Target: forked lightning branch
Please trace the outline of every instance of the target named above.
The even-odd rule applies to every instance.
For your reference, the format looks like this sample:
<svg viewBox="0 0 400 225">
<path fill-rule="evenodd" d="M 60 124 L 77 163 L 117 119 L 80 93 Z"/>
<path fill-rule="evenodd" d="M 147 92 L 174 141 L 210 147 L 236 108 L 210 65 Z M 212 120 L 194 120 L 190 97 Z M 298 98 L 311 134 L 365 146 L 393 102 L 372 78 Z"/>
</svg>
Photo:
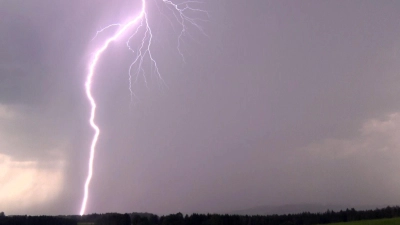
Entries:
<svg viewBox="0 0 400 225">
<path fill-rule="evenodd" d="M 154 69 L 153 72 L 162 80 L 161 74 L 158 68 L 156 60 L 151 53 L 152 47 L 153 35 L 151 27 L 148 17 L 149 14 L 147 5 L 151 0 L 135 0 L 141 2 L 140 12 L 136 15 L 127 15 L 131 20 L 124 24 L 112 24 L 97 32 L 96 35 L 112 27 L 118 26 L 118 30 L 111 36 L 106 39 L 103 44 L 99 46 L 93 53 L 93 56 L 90 62 L 85 84 L 86 94 L 91 107 L 89 123 L 94 132 L 93 138 L 90 147 L 90 154 L 88 164 L 88 174 L 84 186 L 83 198 L 80 211 L 80 216 L 85 213 L 90 191 L 90 184 L 93 174 L 93 167 L 96 147 L 100 134 L 100 129 L 95 122 L 96 112 L 96 102 L 95 98 L 92 94 L 92 82 L 95 77 L 97 65 L 101 56 L 109 47 L 110 43 L 117 41 L 125 42 L 129 50 L 134 52 L 137 55 L 132 59 L 132 63 L 127 72 L 129 76 L 129 88 L 131 95 L 131 100 L 133 95 L 132 84 L 132 78 L 144 74 L 143 63 L 146 60 L 150 61 Z M 204 2 L 192 0 L 175 1 L 163 0 L 152 0 L 151 2 L 157 5 L 159 11 L 151 12 L 163 14 L 159 7 L 164 7 L 172 19 L 165 15 L 161 15 L 171 21 L 171 25 L 176 24 L 181 28 L 177 33 L 177 50 L 183 58 L 181 47 L 184 36 L 192 37 L 187 31 L 189 27 L 194 27 L 204 34 L 204 32 L 198 21 L 205 21 L 209 16 L 208 12 L 198 6 Z M 139 33 L 143 33 L 141 37 L 141 41 L 134 48 L 130 40 L 139 35 Z M 119 39 L 127 34 L 130 34 L 128 39 L 124 41 Z M 204 14 L 199 17 L 193 15 Z M 138 32 L 143 28 L 145 32 Z"/>
</svg>

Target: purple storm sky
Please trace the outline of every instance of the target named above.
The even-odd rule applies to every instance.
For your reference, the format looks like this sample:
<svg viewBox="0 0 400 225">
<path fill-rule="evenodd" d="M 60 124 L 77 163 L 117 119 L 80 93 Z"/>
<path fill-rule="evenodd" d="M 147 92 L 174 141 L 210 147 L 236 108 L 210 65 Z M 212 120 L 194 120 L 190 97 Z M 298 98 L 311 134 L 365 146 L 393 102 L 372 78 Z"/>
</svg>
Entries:
<svg viewBox="0 0 400 225">
<path fill-rule="evenodd" d="M 193 29 L 194 39 L 186 38 L 183 48 L 185 64 L 176 48 L 178 32 L 173 30 L 170 23 L 159 13 L 154 1 L 149 1 L 149 11 L 154 37 L 153 53 L 167 87 L 148 71 L 148 89 L 141 78 L 133 89 L 138 98 L 131 108 L 128 84 L 128 69 L 134 55 L 126 49 L 125 40 L 114 43 L 101 59 L 93 82 L 93 92 L 98 104 L 97 122 L 102 130 L 95 158 L 94 174 L 86 213 L 146 211 L 156 213 L 226 212 L 257 206 L 308 203 L 335 204 L 399 204 L 400 198 L 400 1 L 370 1 L 364 0 L 342 1 L 322 1 L 206 0 L 198 6 L 211 12 L 210 22 L 201 23 L 208 37 Z M 104 37 L 90 41 L 99 29 L 113 23 L 122 22 L 139 11 L 140 0 L 76 0 L 64 1 L 42 0 L 0 0 L 0 210 L 8 214 L 77 214 L 80 208 L 93 130 L 88 126 L 89 104 L 85 96 L 84 83 L 91 54 Z"/>
</svg>

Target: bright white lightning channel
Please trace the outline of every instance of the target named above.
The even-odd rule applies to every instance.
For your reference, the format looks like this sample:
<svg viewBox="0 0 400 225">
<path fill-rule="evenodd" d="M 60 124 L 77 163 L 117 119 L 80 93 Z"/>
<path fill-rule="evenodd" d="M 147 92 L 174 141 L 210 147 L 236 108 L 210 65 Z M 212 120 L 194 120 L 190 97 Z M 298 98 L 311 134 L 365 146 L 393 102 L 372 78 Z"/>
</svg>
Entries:
<svg viewBox="0 0 400 225">
<path fill-rule="evenodd" d="M 157 64 L 150 51 L 153 36 L 148 19 L 146 8 L 146 0 L 140 0 L 142 4 L 141 9 L 137 16 L 125 24 L 112 24 L 97 32 L 96 35 L 111 27 L 118 26 L 118 30 L 114 35 L 110 37 L 93 53 L 93 57 L 89 64 L 89 69 L 85 84 L 86 94 L 91 106 L 90 117 L 89 122 L 95 133 L 92 140 L 90 148 L 90 154 L 88 166 L 88 173 L 84 187 L 84 194 L 81 206 L 80 215 L 83 215 L 85 212 L 89 194 L 89 187 L 93 174 L 93 165 L 96 147 L 100 133 L 100 129 L 95 122 L 96 108 L 96 102 L 91 92 L 93 79 L 96 66 L 103 52 L 109 47 L 110 43 L 116 40 L 129 31 L 131 28 L 136 26 L 136 29 L 130 37 L 128 38 L 127 43 L 129 50 L 134 51 L 129 44 L 131 39 L 137 35 L 140 28 L 144 27 L 145 31 L 140 46 L 136 52 L 136 56 L 129 68 L 129 88 L 131 95 L 131 101 L 133 96 L 132 85 L 132 74 L 136 76 L 136 80 L 140 73 L 144 73 L 142 66 L 143 61 L 147 56 L 153 65 L 154 71 L 158 76 L 162 80 Z M 181 50 L 182 39 L 184 35 L 191 37 L 187 31 L 187 26 L 194 26 L 205 35 L 205 34 L 201 27 L 196 23 L 199 21 L 208 21 L 204 19 L 191 17 L 186 14 L 187 12 L 196 13 L 202 13 L 209 17 L 209 15 L 207 11 L 192 7 L 191 4 L 200 4 L 200 1 L 190 0 L 182 1 L 179 3 L 175 3 L 169 0 L 158 0 L 163 2 L 171 12 L 174 17 L 181 28 L 178 38 L 178 51 L 184 60 L 182 51 Z M 135 64 L 138 67 L 133 71 L 132 71 Z"/>
</svg>

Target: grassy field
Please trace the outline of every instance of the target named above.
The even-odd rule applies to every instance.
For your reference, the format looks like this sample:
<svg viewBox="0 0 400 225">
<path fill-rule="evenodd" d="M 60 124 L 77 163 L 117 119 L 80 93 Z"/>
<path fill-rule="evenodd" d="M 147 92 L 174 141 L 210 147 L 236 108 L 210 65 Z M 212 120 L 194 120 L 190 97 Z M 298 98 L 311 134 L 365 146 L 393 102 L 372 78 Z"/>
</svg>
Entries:
<svg viewBox="0 0 400 225">
<path fill-rule="evenodd" d="M 393 218 L 389 219 L 384 219 L 372 220 L 368 220 L 349 222 L 335 223 L 331 223 L 328 225 L 400 225 L 400 218 Z"/>
</svg>

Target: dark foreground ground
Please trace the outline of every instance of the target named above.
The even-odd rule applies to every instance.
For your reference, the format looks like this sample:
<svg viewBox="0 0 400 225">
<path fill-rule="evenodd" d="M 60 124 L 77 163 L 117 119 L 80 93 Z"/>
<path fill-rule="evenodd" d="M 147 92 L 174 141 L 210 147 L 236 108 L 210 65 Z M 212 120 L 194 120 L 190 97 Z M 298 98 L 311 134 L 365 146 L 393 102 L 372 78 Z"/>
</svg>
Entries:
<svg viewBox="0 0 400 225">
<path fill-rule="evenodd" d="M 312 213 L 306 212 L 297 214 L 275 215 L 254 215 L 250 216 L 246 215 L 195 214 L 189 215 L 184 215 L 181 213 L 172 214 L 164 216 L 159 216 L 148 213 L 139 213 L 121 214 L 117 213 L 95 214 L 80 216 L 75 215 L 65 216 L 29 216 L 25 215 L 17 216 L 7 216 L 0 213 L 0 225 L 315 225 L 319 224 L 346 225 L 385 225 L 400 224 L 400 206 L 389 206 L 381 209 L 356 211 L 355 209 L 348 209 L 335 212 L 329 210 L 323 213 Z"/>
<path fill-rule="evenodd" d="M 334 223 L 329 224 L 332 225 L 400 225 L 400 217 L 396 218 L 385 219 L 371 220 L 365 220 L 348 222 Z"/>
</svg>

